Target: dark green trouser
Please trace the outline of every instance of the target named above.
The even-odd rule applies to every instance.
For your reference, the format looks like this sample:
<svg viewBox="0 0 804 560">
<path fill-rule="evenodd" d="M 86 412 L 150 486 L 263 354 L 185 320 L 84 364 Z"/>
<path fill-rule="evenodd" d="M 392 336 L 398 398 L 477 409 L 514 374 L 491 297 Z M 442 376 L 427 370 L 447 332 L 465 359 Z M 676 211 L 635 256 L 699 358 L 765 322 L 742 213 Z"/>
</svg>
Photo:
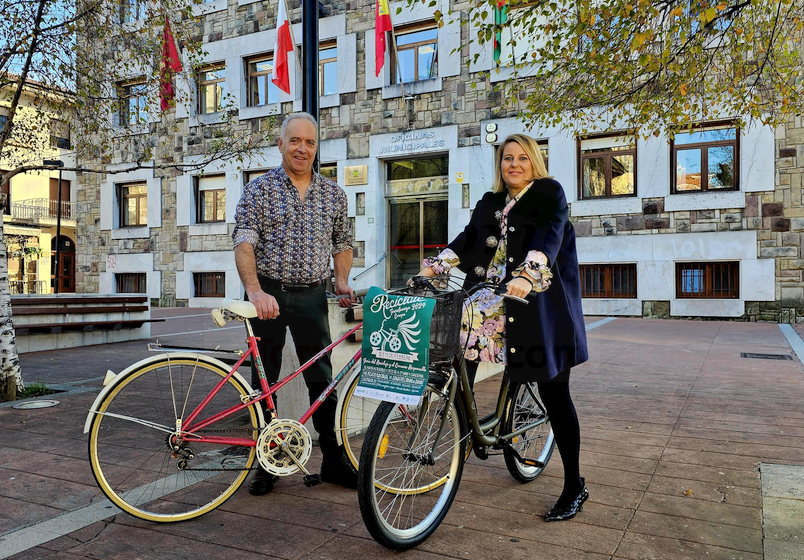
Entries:
<svg viewBox="0 0 804 560">
<path fill-rule="evenodd" d="M 272 320 L 263 320 L 255 319 L 251 321 L 255 336 L 260 338 L 258 346 L 269 384 L 276 383 L 280 374 L 282 363 L 282 355 L 288 327 L 290 329 L 299 361 L 303 364 L 331 343 L 331 338 L 328 319 L 328 307 L 324 285 L 302 291 L 286 292 L 277 287 L 269 286 L 261 279 L 261 284 L 264 291 L 276 298 L 279 308 L 279 316 Z M 334 391 L 312 416 L 313 424 L 320 437 L 324 450 L 335 441 L 334 424 L 337 399 Z M 325 355 L 303 372 L 308 391 L 311 405 L 328 385 L 332 378 L 332 368 L 329 355 Z M 259 388 L 258 372 L 252 366 L 252 387 Z"/>
</svg>

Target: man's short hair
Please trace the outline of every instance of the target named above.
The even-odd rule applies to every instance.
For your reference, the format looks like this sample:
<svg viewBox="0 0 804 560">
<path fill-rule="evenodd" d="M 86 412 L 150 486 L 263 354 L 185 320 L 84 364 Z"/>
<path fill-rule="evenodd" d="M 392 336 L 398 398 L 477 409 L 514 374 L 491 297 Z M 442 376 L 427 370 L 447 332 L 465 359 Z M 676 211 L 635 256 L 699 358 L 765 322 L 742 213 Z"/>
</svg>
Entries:
<svg viewBox="0 0 804 560">
<path fill-rule="evenodd" d="M 296 119 L 303 119 L 308 121 L 312 123 L 318 131 L 318 124 L 315 118 L 310 114 L 306 112 L 297 112 L 293 113 L 286 117 L 281 126 L 280 134 L 280 138 L 284 141 L 286 138 L 286 134 L 287 128 L 290 122 Z"/>
</svg>

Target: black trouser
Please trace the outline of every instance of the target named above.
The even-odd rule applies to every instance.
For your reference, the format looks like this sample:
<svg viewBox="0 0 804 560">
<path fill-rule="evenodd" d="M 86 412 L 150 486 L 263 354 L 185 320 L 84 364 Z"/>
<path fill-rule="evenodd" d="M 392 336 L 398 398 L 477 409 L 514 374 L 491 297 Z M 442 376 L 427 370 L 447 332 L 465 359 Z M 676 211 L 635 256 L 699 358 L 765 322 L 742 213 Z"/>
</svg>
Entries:
<svg viewBox="0 0 804 560">
<path fill-rule="evenodd" d="M 276 298 L 280 313 L 276 319 L 266 320 L 252 319 L 251 323 L 256 337 L 260 338 L 258 348 L 269 385 L 275 383 L 279 379 L 282 363 L 282 355 L 289 327 L 299 361 L 303 364 L 331 343 L 328 316 L 328 305 L 324 285 L 300 291 L 285 291 L 268 283 L 260 277 L 261 288 L 267 293 Z M 334 425 L 337 397 L 334 391 L 321 405 L 312 416 L 313 424 L 320 437 L 320 444 L 325 453 L 337 445 L 334 432 Z M 332 378 L 332 366 L 328 353 L 309 367 L 303 374 L 308 390 L 311 405 L 327 387 Z M 259 378 L 256 367 L 252 366 L 252 387 L 259 388 Z M 277 407 L 277 393 L 273 397 Z"/>
<path fill-rule="evenodd" d="M 566 369 L 549 381 L 538 382 L 538 388 L 541 399 L 547 410 L 557 446 L 564 466 L 564 490 L 567 495 L 577 495 L 582 488 L 579 463 L 580 445 L 580 429 L 577 414 L 569 390 L 569 383 L 570 369 Z M 473 384 L 479 363 L 466 361 L 466 366 L 470 384 Z"/>
</svg>

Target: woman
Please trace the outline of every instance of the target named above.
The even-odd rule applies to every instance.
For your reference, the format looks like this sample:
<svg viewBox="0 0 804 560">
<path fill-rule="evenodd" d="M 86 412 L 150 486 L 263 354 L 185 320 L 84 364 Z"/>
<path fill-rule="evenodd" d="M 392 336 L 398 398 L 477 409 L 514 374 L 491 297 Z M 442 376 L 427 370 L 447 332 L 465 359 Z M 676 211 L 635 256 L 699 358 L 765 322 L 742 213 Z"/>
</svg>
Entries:
<svg viewBox="0 0 804 560">
<path fill-rule="evenodd" d="M 506 375 L 515 381 L 536 382 L 549 415 L 565 471 L 564 486 L 561 496 L 545 517 L 548 522 L 573 518 L 588 498 L 588 491 L 579 472 L 580 433 L 578 420 L 569 390 L 570 368 L 588 360 L 574 229 L 568 218 L 568 207 L 561 185 L 549 177 L 536 142 L 527 135 L 516 134 L 508 137 L 498 150 L 493 192 L 486 193 L 476 207 L 467 228 L 437 257 L 425 260 L 421 276 L 447 275 L 453 266 L 467 273 L 467 283 L 494 281 L 505 285 L 508 294 L 528 299 L 528 305 L 495 295 L 489 290 L 477 291 L 465 308 L 461 335 L 467 349 L 465 356 L 472 382 L 480 361 L 506 364 Z"/>
</svg>

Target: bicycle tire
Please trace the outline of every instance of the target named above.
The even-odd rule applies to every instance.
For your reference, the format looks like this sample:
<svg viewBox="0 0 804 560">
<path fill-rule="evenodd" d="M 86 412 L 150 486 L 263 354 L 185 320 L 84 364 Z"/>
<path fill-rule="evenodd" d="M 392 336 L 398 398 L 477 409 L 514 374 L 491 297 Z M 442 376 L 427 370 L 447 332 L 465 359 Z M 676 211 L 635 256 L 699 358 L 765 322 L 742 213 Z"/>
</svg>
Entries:
<svg viewBox="0 0 804 560">
<path fill-rule="evenodd" d="M 545 418 L 543 423 L 514 438 L 511 442 L 512 447 L 524 458 L 538 461 L 546 465 L 549 461 L 555 447 L 555 440 L 550 422 L 539 396 L 537 383 L 522 383 L 510 382 L 504 410 L 503 432 L 509 434 L 529 424 Z M 503 448 L 504 459 L 509 472 L 515 479 L 523 483 L 531 482 L 543 472 L 544 467 L 530 466 L 521 463 L 510 449 Z"/>
<path fill-rule="evenodd" d="M 362 517 L 369 532 L 376 541 L 391 550 L 407 550 L 423 542 L 436 530 L 446 515 L 458 490 L 463 469 L 466 443 L 466 416 L 460 399 L 456 399 L 449 412 L 447 427 L 435 455 L 435 462 L 430 466 L 425 458 L 440 427 L 442 415 L 448 402 L 444 394 L 428 385 L 418 405 L 407 408 L 409 414 L 401 415 L 393 414 L 400 406 L 394 403 L 382 402 L 371 423 L 362 449 L 358 479 L 358 498 Z"/>
<path fill-rule="evenodd" d="M 170 434 L 141 422 L 154 423 L 171 431 L 176 429 L 176 418 L 186 418 L 228 372 L 212 364 L 184 357 L 149 363 L 127 374 L 100 403 L 90 426 L 89 453 L 92 472 L 103 493 L 122 510 L 140 519 L 159 522 L 174 522 L 195 518 L 212 510 L 231 497 L 245 479 L 255 459 L 256 447 L 191 442 L 179 455 L 169 445 Z M 197 432 L 201 434 L 258 439 L 259 417 L 254 404 Z M 250 394 L 250 389 L 232 376 L 200 414 L 198 421 L 240 403 L 240 396 Z M 180 458 L 186 458 L 187 468 L 181 471 L 178 466 Z"/>
</svg>

